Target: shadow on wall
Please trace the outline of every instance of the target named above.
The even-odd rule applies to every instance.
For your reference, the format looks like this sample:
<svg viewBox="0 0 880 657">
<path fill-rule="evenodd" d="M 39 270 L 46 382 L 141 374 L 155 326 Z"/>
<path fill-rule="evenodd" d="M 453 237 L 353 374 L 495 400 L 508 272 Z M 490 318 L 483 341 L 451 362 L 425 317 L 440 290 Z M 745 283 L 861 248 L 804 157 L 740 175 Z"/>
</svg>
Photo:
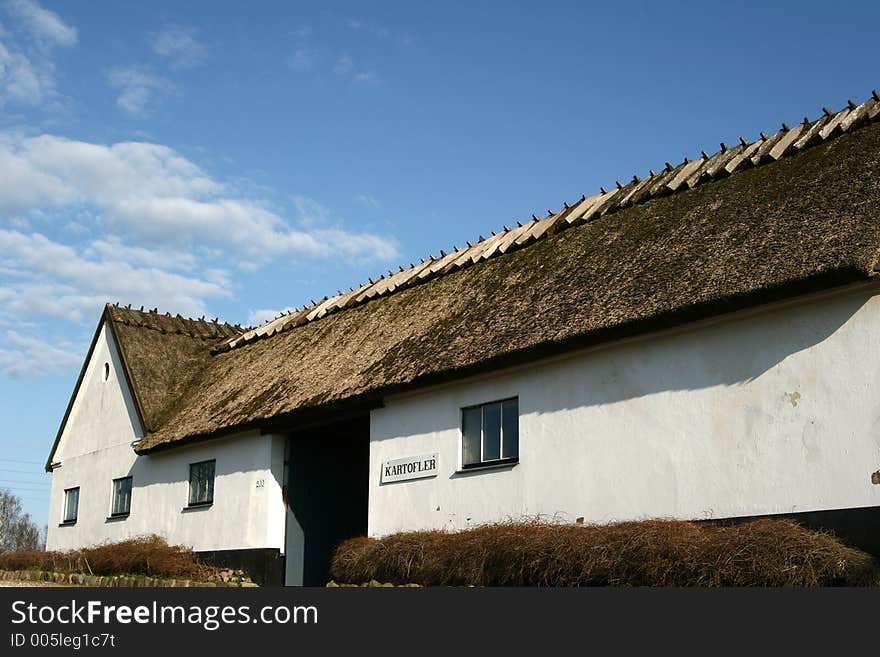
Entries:
<svg viewBox="0 0 880 657">
<path fill-rule="evenodd" d="M 872 292 L 857 290 L 848 293 L 780 308 L 760 308 L 756 313 L 682 330 L 659 333 L 596 348 L 582 355 L 582 375 L 572 377 L 570 360 L 551 362 L 532 369 L 520 368 L 511 376 L 536 379 L 539 384 L 532 394 L 524 395 L 514 388 L 505 389 L 504 394 L 520 394 L 520 413 L 524 415 L 612 404 L 665 392 L 696 390 L 747 383 L 760 377 L 794 355 L 823 343 L 840 330 L 871 300 Z M 866 324 L 865 331 L 855 326 L 851 332 L 854 337 L 846 346 L 850 351 L 862 354 L 874 341 Z M 456 423 L 448 426 L 434 426 L 431 430 L 458 430 L 458 414 L 435 414 L 434 418 Z M 503 387 L 508 375 L 485 380 L 489 386 Z M 825 356 L 836 357 L 844 355 L 836 352 Z M 551 385 L 541 385 L 542 378 Z M 492 401 L 487 398 L 471 402 Z"/>
<path fill-rule="evenodd" d="M 275 485 L 276 474 L 265 469 L 267 464 L 264 460 L 254 461 L 254 450 L 246 445 L 252 437 L 248 435 L 205 442 L 192 447 L 185 447 L 138 457 L 126 475 L 133 478 L 132 504 L 137 506 L 139 492 L 149 498 L 151 521 L 156 533 L 163 535 L 170 543 L 187 545 L 194 548 L 202 559 L 214 565 L 243 570 L 259 585 L 281 585 L 284 577 L 284 559 L 279 549 L 262 547 L 226 549 L 225 546 L 241 545 L 247 534 L 247 528 L 241 525 L 252 520 L 253 501 L 252 496 L 257 477 L 248 477 L 257 469 L 262 470 L 259 477 L 265 477 L 264 491 L 271 489 L 269 477 Z M 216 504 L 189 506 L 189 464 L 215 459 L 214 498 Z M 225 549 L 200 550 L 198 534 L 192 532 L 212 532 L 213 543 Z"/>
<path fill-rule="evenodd" d="M 196 447 L 182 447 L 147 455 L 139 455 L 128 472 L 128 476 L 133 476 L 138 486 L 146 486 L 156 484 L 172 484 L 186 482 L 188 496 L 189 464 L 215 459 L 215 485 L 223 477 L 235 474 L 244 474 L 257 469 L 263 470 L 267 465 L 264 461 L 254 462 L 237 458 L 238 454 L 227 453 L 227 444 L 239 441 L 249 441 L 249 436 L 232 436 L 201 442 Z M 181 507 L 186 506 L 189 499 L 185 495 L 181 500 Z M 211 447 L 216 441 L 217 445 L 216 453 Z M 243 454 L 250 454 L 250 450 L 242 449 Z M 274 477 L 274 473 L 266 472 L 266 475 Z"/>
<path fill-rule="evenodd" d="M 272 486 L 282 486 L 276 479 L 276 473 L 266 469 L 267 463 L 256 458 L 254 449 L 248 446 L 251 436 L 239 436 L 202 442 L 195 446 L 178 448 L 154 454 L 137 456 L 126 475 L 133 478 L 132 506 L 139 504 L 137 495 L 146 493 L 151 506 L 152 523 L 171 542 L 194 543 L 193 538 L 181 539 L 192 535 L 194 515 L 222 511 L 225 519 L 218 524 L 216 517 L 210 525 L 229 540 L 219 540 L 219 544 L 240 545 L 244 528 L 238 526 L 240 520 L 249 517 L 253 491 L 257 477 L 247 477 L 257 469 L 261 470 L 260 477 L 265 479 L 263 490 L 272 490 Z M 214 459 L 214 505 L 189 506 L 189 486 L 190 464 Z"/>
<path fill-rule="evenodd" d="M 869 302 L 870 296 L 865 291 L 785 308 L 765 309 L 753 315 L 684 330 L 650 336 L 596 350 L 587 357 L 586 365 L 590 371 L 590 377 L 583 377 L 584 384 L 571 388 L 571 395 L 556 396 L 556 406 L 552 409 L 521 409 L 524 413 L 533 410 L 556 410 L 586 406 L 610 404 L 664 392 L 695 390 L 748 383 L 768 372 L 793 355 L 821 344 L 837 332 Z M 866 332 L 861 336 L 870 341 Z"/>
</svg>

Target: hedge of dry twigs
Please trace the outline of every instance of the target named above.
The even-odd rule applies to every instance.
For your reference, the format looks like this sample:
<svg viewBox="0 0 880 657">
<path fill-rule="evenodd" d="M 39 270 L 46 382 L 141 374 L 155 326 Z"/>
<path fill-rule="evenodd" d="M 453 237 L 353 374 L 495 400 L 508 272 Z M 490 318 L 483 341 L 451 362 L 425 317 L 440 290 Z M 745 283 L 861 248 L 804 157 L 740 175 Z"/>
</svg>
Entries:
<svg viewBox="0 0 880 657">
<path fill-rule="evenodd" d="M 355 538 L 340 544 L 333 557 L 331 574 L 336 582 L 359 583 L 374 580 L 398 584 L 473 586 L 788 586 L 869 585 L 877 582 L 878 565 L 870 555 L 844 545 L 833 535 L 809 530 L 790 520 L 763 519 L 736 525 L 657 520 L 581 526 L 532 521 L 491 524 L 460 532 L 426 531 L 395 534 L 381 539 Z"/>
<path fill-rule="evenodd" d="M 208 580 L 216 575 L 218 569 L 201 563 L 190 548 L 170 545 L 161 536 L 149 535 L 118 542 L 102 544 L 87 548 L 62 552 L 46 551 L 21 551 L 0 553 L 0 570 L 26 570 L 33 569 L 67 573 L 102 575 L 143 575 L 152 577 Z"/>
</svg>

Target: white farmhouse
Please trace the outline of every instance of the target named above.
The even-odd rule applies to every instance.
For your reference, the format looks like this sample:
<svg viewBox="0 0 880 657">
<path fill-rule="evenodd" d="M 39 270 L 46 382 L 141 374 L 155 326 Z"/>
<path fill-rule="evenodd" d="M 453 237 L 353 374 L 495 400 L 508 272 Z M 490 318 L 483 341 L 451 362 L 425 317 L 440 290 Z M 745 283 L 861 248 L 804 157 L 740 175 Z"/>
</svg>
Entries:
<svg viewBox="0 0 880 657">
<path fill-rule="evenodd" d="M 243 566 L 264 583 L 324 584 L 332 548 L 343 538 L 428 528 L 459 529 L 490 521 L 540 515 L 565 521 L 595 523 L 644 518 L 722 519 L 784 514 L 835 531 L 855 545 L 880 553 L 880 96 L 841 111 L 665 169 L 451 250 L 252 329 L 107 305 L 46 465 L 53 475 L 47 548 L 64 549 L 155 532 L 220 560 Z"/>
</svg>

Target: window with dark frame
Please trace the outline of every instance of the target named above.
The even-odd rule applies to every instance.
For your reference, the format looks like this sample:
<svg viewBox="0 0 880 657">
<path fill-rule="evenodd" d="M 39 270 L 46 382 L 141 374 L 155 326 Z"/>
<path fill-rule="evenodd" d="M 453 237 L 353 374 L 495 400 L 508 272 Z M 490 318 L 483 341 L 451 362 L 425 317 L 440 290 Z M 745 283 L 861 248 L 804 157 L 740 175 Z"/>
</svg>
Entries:
<svg viewBox="0 0 880 657">
<path fill-rule="evenodd" d="M 75 523 L 77 519 L 78 511 L 79 487 L 73 487 L 75 488 L 65 489 L 63 523 Z"/>
<path fill-rule="evenodd" d="M 215 466 L 215 460 L 209 460 L 196 463 L 190 464 L 189 489 L 189 506 L 209 505 L 213 502 Z"/>
<path fill-rule="evenodd" d="M 131 506 L 132 482 L 132 477 L 113 479 L 113 497 L 111 513 L 111 517 L 123 516 L 129 515 Z"/>
<path fill-rule="evenodd" d="M 511 398 L 462 409 L 462 469 L 496 465 L 514 464 L 518 462 L 519 433 L 518 428 L 518 398 Z"/>
</svg>

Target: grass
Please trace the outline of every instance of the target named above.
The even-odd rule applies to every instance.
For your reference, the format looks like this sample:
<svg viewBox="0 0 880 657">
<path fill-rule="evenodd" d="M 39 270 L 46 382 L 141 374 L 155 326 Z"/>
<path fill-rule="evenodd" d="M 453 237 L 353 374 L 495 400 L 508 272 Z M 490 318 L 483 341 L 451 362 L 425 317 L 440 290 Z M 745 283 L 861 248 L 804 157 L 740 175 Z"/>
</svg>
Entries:
<svg viewBox="0 0 880 657">
<path fill-rule="evenodd" d="M 791 520 L 763 519 L 739 524 L 656 520 L 585 526 L 534 521 L 490 524 L 459 532 L 425 531 L 394 534 L 381 539 L 355 538 L 340 544 L 334 555 L 330 572 L 335 581 L 343 583 L 381 582 L 455 586 L 685 586 L 706 587 L 729 586 L 864 586 L 878 583 L 878 565 L 870 555 L 847 546 L 831 534 L 809 530 Z"/>
</svg>

